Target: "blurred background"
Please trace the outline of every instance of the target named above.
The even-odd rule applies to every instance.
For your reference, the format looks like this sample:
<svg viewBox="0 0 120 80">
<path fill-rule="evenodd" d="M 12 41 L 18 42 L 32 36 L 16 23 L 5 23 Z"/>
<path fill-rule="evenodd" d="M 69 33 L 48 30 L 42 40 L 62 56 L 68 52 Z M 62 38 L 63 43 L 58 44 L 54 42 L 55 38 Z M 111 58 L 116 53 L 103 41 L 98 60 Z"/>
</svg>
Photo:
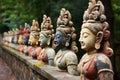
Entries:
<svg viewBox="0 0 120 80">
<path fill-rule="evenodd" d="M 77 37 L 77 44 L 79 48 L 79 52 L 77 53 L 78 57 L 78 59 L 80 59 L 84 52 L 80 49 L 80 45 L 78 41 L 79 37 L 79 32 L 82 24 L 83 16 L 84 11 L 86 10 L 88 6 L 88 1 L 90 0 L 0 0 L 0 34 L 1 34 L 6 31 L 11 30 L 14 28 L 19 28 L 20 25 L 23 25 L 24 27 L 25 22 L 26 22 L 31 25 L 33 19 L 35 19 L 41 24 L 43 16 L 43 14 L 47 14 L 46 15 L 51 17 L 53 26 L 55 30 L 56 26 L 57 19 L 59 16 L 59 14 L 62 7 L 63 9 L 63 7 L 70 11 L 70 12 L 72 16 L 72 20 L 76 29 Z M 110 26 L 111 35 L 111 39 L 110 40 L 111 46 L 114 50 L 114 54 L 110 61 L 112 61 L 115 74 L 115 80 L 120 80 L 120 49 L 119 51 L 120 47 L 120 0 L 100 0 L 102 1 L 104 6 L 105 6 L 105 13 L 107 17 L 107 20 Z"/>
</svg>

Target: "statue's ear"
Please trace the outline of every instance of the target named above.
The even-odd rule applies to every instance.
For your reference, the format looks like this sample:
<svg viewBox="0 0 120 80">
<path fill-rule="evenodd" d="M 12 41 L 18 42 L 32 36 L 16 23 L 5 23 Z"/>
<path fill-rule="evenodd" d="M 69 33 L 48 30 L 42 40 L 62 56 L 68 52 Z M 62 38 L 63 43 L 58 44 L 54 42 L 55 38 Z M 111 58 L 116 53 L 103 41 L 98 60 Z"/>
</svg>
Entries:
<svg viewBox="0 0 120 80">
<path fill-rule="evenodd" d="M 95 47 L 96 49 L 100 49 L 100 44 L 103 38 L 103 32 L 101 31 L 99 31 L 96 36 L 96 40 Z"/>
<path fill-rule="evenodd" d="M 50 45 L 51 37 L 51 35 L 48 35 L 47 45 Z"/>
<path fill-rule="evenodd" d="M 66 41 L 65 46 L 69 46 L 70 41 L 71 37 L 69 34 L 66 36 Z"/>
</svg>

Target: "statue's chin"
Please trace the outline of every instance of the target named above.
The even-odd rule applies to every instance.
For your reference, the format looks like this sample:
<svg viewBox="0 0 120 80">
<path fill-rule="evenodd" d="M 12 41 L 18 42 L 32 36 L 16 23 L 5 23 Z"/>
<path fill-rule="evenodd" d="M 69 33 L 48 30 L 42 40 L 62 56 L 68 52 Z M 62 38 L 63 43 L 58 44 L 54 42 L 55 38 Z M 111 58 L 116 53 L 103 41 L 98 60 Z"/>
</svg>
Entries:
<svg viewBox="0 0 120 80">
<path fill-rule="evenodd" d="M 81 49 L 85 50 L 85 46 L 81 46 Z"/>
<path fill-rule="evenodd" d="M 55 43 L 55 47 L 58 47 L 60 45 L 56 44 Z"/>
</svg>

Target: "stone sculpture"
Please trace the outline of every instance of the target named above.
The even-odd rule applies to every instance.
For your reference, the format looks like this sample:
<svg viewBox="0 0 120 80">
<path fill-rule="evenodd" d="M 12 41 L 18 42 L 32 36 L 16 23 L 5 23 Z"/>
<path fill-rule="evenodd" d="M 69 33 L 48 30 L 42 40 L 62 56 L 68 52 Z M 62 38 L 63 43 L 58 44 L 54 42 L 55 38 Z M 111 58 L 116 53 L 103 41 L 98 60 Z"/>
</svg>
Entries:
<svg viewBox="0 0 120 80">
<path fill-rule="evenodd" d="M 77 68 L 78 60 L 76 54 L 75 54 L 78 50 L 77 46 L 76 45 L 75 38 L 76 40 L 75 28 L 73 26 L 73 22 L 71 20 L 71 15 L 69 11 L 64 8 L 62 8 L 60 12 L 60 15 L 57 21 L 57 26 L 55 35 L 54 40 L 56 48 L 60 48 L 59 49 L 54 59 L 54 62 L 56 66 L 57 66 L 59 71 L 66 71 L 70 74 L 74 75 L 78 75 Z"/>
<path fill-rule="evenodd" d="M 20 27 L 18 34 L 18 44 L 24 44 L 23 38 L 24 28 L 21 24 Z"/>
<path fill-rule="evenodd" d="M 2 44 L 7 46 L 8 44 L 8 32 L 5 32 L 3 33 Z"/>
<path fill-rule="evenodd" d="M 23 42 L 19 47 L 19 51 L 23 53 L 24 53 L 24 49 L 26 49 L 28 45 L 28 42 L 30 34 L 30 28 L 29 24 L 25 23 L 25 26 L 23 30 L 22 40 Z"/>
<path fill-rule="evenodd" d="M 16 28 L 14 34 L 14 39 L 13 41 L 16 45 L 18 42 L 18 32 L 19 32 L 18 28 Z"/>
<path fill-rule="evenodd" d="M 9 31 L 8 32 L 8 44 L 9 42 L 8 46 L 11 47 L 15 46 L 14 45 L 13 43 L 14 35 L 14 31 L 16 30 L 13 29 Z"/>
<path fill-rule="evenodd" d="M 40 44 L 40 45 L 42 48 L 42 50 L 39 55 L 37 59 L 41 61 L 42 63 L 52 65 L 53 67 L 54 63 L 55 52 L 53 48 L 52 49 L 53 39 L 53 28 L 51 20 L 51 18 L 46 16 L 45 14 L 43 17 L 43 22 L 41 24 L 41 29 L 39 38 Z"/>
<path fill-rule="evenodd" d="M 23 40 L 25 45 L 29 45 L 28 44 L 30 33 L 30 25 L 26 23 L 25 24 L 24 31 Z"/>
<path fill-rule="evenodd" d="M 97 2 L 94 0 L 93 0 L 89 2 L 89 6 L 87 10 L 85 12 L 83 18 L 83 22 L 80 33 L 80 38 L 79 40 L 81 44 L 81 48 L 85 50 L 86 52 L 81 59 L 78 66 L 78 70 L 80 73 L 80 80 L 113 80 L 113 72 L 111 62 L 109 58 L 113 54 L 113 50 L 110 47 L 109 40 L 108 42 L 110 35 L 110 31 L 108 29 L 109 24 L 106 21 L 106 16 L 104 14 L 104 7 L 101 1 L 99 0 Z"/>
<path fill-rule="evenodd" d="M 21 52 L 23 51 L 24 47 L 24 42 L 23 38 L 24 32 L 24 28 L 21 24 L 20 27 L 20 28 L 18 32 L 18 43 L 17 50 Z"/>
<path fill-rule="evenodd" d="M 30 29 L 29 43 L 31 45 L 29 47 L 25 48 L 24 52 L 27 53 L 28 53 L 28 55 L 34 58 L 37 58 L 38 54 L 36 53 L 39 53 L 41 51 L 41 47 L 38 46 L 39 35 L 39 31 L 40 31 L 38 22 L 35 20 L 33 20 L 32 25 Z"/>
</svg>

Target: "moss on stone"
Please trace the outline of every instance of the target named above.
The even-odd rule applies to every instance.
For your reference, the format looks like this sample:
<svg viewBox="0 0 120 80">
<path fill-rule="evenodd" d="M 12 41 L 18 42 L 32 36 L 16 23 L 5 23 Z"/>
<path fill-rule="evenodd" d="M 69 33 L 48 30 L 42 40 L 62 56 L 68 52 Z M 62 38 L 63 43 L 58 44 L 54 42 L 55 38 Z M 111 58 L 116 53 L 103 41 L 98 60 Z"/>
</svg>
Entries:
<svg viewBox="0 0 120 80">
<path fill-rule="evenodd" d="M 34 65 L 38 67 L 44 64 L 40 61 L 37 61 L 37 63 L 36 61 Z"/>
</svg>

